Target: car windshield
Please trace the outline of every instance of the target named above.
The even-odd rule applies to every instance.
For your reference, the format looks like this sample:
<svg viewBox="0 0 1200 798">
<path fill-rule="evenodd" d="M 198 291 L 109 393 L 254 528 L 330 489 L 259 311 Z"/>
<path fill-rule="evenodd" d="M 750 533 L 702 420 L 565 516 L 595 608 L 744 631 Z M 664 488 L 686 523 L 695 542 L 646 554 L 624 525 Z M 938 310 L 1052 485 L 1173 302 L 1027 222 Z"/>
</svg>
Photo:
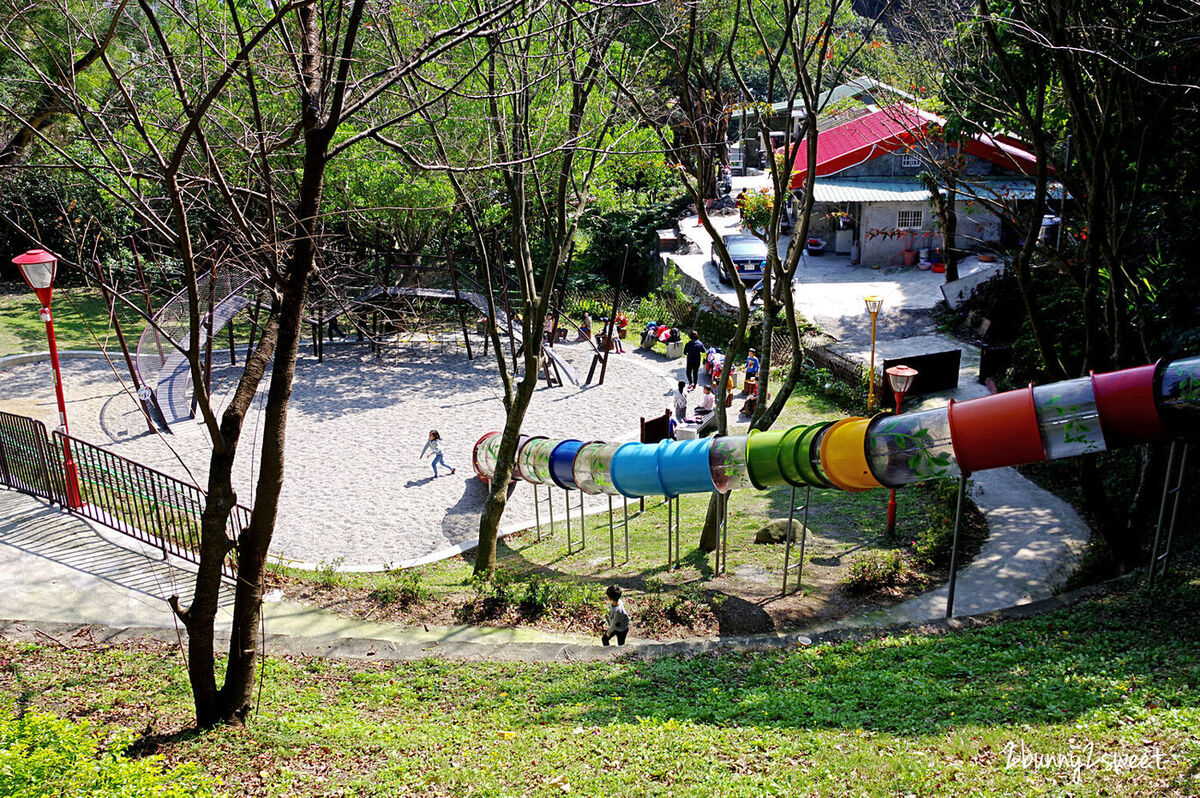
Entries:
<svg viewBox="0 0 1200 798">
<path fill-rule="evenodd" d="M 766 247 L 762 242 L 756 239 L 738 239 L 727 242 L 727 246 L 731 256 L 735 258 L 755 258 L 766 259 Z"/>
</svg>

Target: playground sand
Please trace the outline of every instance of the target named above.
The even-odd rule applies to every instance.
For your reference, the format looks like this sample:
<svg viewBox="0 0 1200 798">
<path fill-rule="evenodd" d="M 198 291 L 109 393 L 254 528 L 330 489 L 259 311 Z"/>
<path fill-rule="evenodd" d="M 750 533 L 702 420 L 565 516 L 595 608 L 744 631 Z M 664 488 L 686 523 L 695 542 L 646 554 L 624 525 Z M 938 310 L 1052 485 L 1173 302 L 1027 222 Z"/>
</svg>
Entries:
<svg viewBox="0 0 1200 798">
<path fill-rule="evenodd" d="M 478 437 L 503 427 L 504 411 L 494 358 L 413 350 L 389 353 L 378 362 L 362 344 L 328 345 L 324 364 L 304 353 L 298 362 L 287 431 L 286 474 L 272 552 L 281 559 L 309 565 L 326 564 L 349 570 L 372 569 L 438 559 L 473 546 L 487 487 L 472 474 L 471 451 Z M 201 487 L 206 485 L 209 447 L 206 430 L 195 422 L 175 426 L 173 435 L 150 435 L 130 393 L 128 374 L 122 362 L 86 359 L 62 362 L 72 435 Z M 669 362 L 631 350 L 610 357 L 604 386 L 547 388 L 543 382 L 536 391 L 523 426 L 530 435 L 614 441 L 637 439 L 640 418 L 663 414 L 676 380 L 682 377 L 682 361 Z M 31 415 L 53 429 L 57 416 L 47 360 L 0 370 L 0 411 Z M 244 505 L 252 502 L 266 379 L 247 420 L 235 470 L 235 486 Z M 533 488 L 522 482 L 511 495 L 502 526 L 509 530 L 534 523 Z M 446 459 L 458 472 L 433 479 L 429 459 L 418 459 L 431 428 L 441 431 Z M 231 395 L 240 368 L 230 367 L 227 354 L 214 356 L 214 396 L 221 408 Z M 582 344 L 559 346 L 559 353 L 585 379 L 593 350 Z M 565 541 L 563 492 L 556 489 L 554 513 L 559 534 Z M 604 496 L 587 499 L 589 513 L 609 506 Z M 600 536 L 600 521 L 591 521 L 592 535 Z M 547 521 L 543 492 L 542 521 Z"/>
</svg>

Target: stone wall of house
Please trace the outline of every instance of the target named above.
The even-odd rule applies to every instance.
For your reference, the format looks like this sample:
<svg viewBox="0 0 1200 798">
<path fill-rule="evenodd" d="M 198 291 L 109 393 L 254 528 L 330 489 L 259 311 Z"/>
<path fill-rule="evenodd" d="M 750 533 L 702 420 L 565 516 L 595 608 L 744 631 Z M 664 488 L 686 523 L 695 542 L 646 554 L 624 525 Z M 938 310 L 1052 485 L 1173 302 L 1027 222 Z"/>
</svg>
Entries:
<svg viewBox="0 0 1200 798">
<path fill-rule="evenodd" d="M 937 217 L 930 201 L 918 202 L 889 202 L 863 203 L 859 232 L 862 264 L 874 266 L 900 265 L 903 261 L 901 254 L 910 242 L 913 249 L 936 248 L 943 244 L 937 231 Z M 959 249 L 976 250 L 1000 239 L 1001 219 L 977 202 L 957 201 L 956 206 L 958 217 L 956 244 Z M 899 213 L 901 211 L 921 211 L 921 225 L 912 229 L 911 233 L 898 233 Z"/>
</svg>

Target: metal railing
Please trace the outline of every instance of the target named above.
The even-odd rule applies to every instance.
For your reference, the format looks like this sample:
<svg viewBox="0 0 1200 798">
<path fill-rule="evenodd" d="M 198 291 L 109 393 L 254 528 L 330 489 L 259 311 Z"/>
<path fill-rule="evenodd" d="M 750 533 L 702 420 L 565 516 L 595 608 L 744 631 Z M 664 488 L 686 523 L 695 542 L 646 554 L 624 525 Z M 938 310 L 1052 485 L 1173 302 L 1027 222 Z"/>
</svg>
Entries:
<svg viewBox="0 0 1200 798">
<path fill-rule="evenodd" d="M 202 515 L 206 494 L 197 487 L 82 440 L 56 432 L 50 437 L 41 421 L 0 412 L 0 484 L 59 504 L 63 509 L 96 522 L 162 550 L 164 557 L 172 555 L 193 563 L 199 563 Z M 70 508 L 64 478 L 63 457 L 69 447 L 77 468 L 81 507 Z M 226 535 L 235 542 L 240 531 L 250 524 L 250 509 L 236 504 L 227 523 Z M 231 549 L 222 566 L 223 574 L 233 579 L 236 574 L 235 550 Z"/>
</svg>

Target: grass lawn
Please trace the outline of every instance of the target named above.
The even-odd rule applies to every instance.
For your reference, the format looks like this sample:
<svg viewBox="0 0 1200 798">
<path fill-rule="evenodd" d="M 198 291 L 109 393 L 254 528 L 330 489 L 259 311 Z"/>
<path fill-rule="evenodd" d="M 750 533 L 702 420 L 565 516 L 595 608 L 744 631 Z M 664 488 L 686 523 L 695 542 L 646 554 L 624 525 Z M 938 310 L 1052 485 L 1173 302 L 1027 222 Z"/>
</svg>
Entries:
<svg viewBox="0 0 1200 798">
<path fill-rule="evenodd" d="M 1148 595 L 1140 578 L 1114 585 L 1110 595 L 1039 617 L 949 633 L 897 634 L 791 650 L 578 664 L 421 661 L 391 663 L 282 658 L 268 660 L 260 707 L 245 727 L 188 733 L 192 705 L 177 649 L 150 642 L 88 651 L 0 641 L 0 699 L 7 714 L 36 709 L 95 723 L 102 737 L 124 729 L 146 734 L 130 751 L 163 755 L 166 764 L 196 763 L 229 795 L 428 795 L 547 796 L 571 793 L 602 796 L 991 795 L 1196 795 L 1200 787 L 1200 572 L 1193 559 L 1166 588 Z"/>
<path fill-rule="evenodd" d="M 885 535 L 886 491 L 878 490 L 855 494 L 832 490 L 812 491 L 802 590 L 795 592 L 795 571 L 789 582 L 789 595 L 781 596 L 784 545 L 754 543 L 755 532 L 770 519 L 787 519 L 791 488 L 736 491 L 729 506 L 727 574 L 714 576 L 712 555 L 699 551 L 698 542 L 710 495 L 681 496 L 681 567 L 667 568 L 668 509 L 660 497 L 647 499 L 646 511 L 631 519 L 627 562 L 620 528 L 616 529 L 616 565 L 611 567 L 607 513 L 587 518 L 587 547 L 580 550 L 578 514 L 574 515 L 574 552 L 568 551 L 562 491 L 556 491 L 555 531 L 552 537 L 544 505 L 542 539 L 531 529 L 502 540 L 498 547 L 501 581 L 519 582 L 498 602 L 494 587 L 472 585 L 472 553 L 404 572 L 381 574 L 338 573 L 333 562 L 315 575 L 280 568 L 274 582 L 288 597 L 375 620 L 448 624 L 465 621 L 504 625 L 533 622 L 540 626 L 590 634 L 598 624 L 604 586 L 617 582 L 625 589 L 640 637 L 676 637 L 694 634 L 747 634 L 825 622 L 894 603 L 944 579 L 953 527 L 955 482 L 942 480 L 899 490 L 897 537 Z M 902 565 L 894 582 L 855 594 L 845 588 L 859 558 L 894 553 Z M 776 427 L 781 428 L 844 416 L 826 400 L 797 391 Z M 981 517 L 971 509 L 962 546 L 969 561 L 987 533 Z M 521 606 L 531 579 L 554 584 Z M 804 490 L 796 491 L 797 505 L 804 502 Z M 619 523 L 622 504 L 613 501 Z M 638 502 L 630 501 L 630 512 L 637 513 Z M 800 554 L 794 546 L 792 565 Z"/>
<path fill-rule="evenodd" d="M 52 300 L 56 339 L 60 349 L 118 350 L 119 346 L 108 320 L 107 307 L 99 290 L 79 287 L 55 289 Z M 0 356 L 15 354 L 47 351 L 45 326 L 38 316 L 39 304 L 34 293 L 22 284 L 0 284 Z M 144 323 L 140 316 L 128 307 L 119 304 L 119 318 L 130 349 L 135 349 Z"/>
</svg>

